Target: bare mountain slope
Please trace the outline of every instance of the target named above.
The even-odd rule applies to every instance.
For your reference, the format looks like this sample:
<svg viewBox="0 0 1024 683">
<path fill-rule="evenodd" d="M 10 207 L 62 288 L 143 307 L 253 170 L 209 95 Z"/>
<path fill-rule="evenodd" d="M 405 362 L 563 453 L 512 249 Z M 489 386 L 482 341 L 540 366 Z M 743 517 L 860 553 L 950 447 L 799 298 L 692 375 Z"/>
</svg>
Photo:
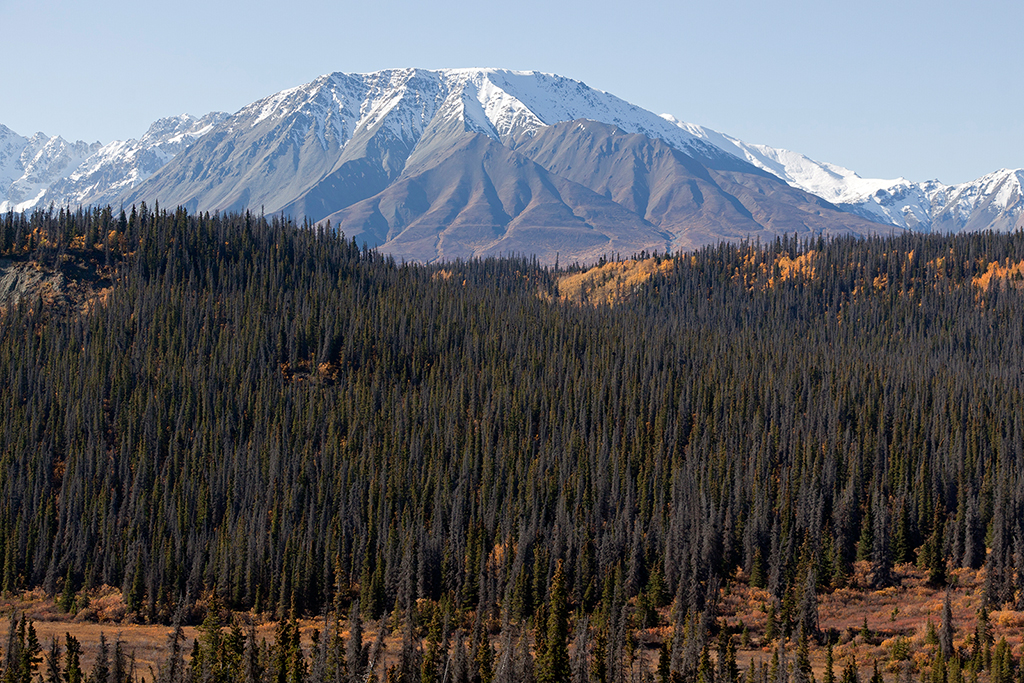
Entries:
<svg viewBox="0 0 1024 683">
<path fill-rule="evenodd" d="M 607 197 L 671 235 L 672 248 L 690 248 L 722 239 L 769 239 L 782 233 L 846 234 L 874 234 L 895 229 L 843 212 L 820 198 L 790 186 L 770 174 L 730 156 L 692 158 L 660 140 L 625 132 L 614 126 L 593 121 L 576 121 L 557 124 L 517 141 L 515 149 L 553 173 L 583 185 Z"/>
<path fill-rule="evenodd" d="M 443 153 L 465 132 L 477 132 L 500 142 L 538 131 L 558 121 L 583 117 L 606 119 L 633 132 L 655 136 L 691 153 L 720 156 L 724 153 L 661 117 L 576 81 L 554 75 L 487 69 L 456 69 L 435 71 L 403 69 L 364 74 L 331 74 L 251 104 L 223 122 L 183 154 L 176 157 L 144 185 L 118 198 L 124 205 L 146 200 L 204 210 L 262 209 L 317 220 L 379 192 L 407 168 Z"/>
<path fill-rule="evenodd" d="M 358 240 L 381 246 L 381 250 L 401 259 L 427 261 L 505 254 L 534 254 L 543 262 L 592 261 L 607 253 L 633 254 L 643 250 L 665 250 L 669 236 L 615 202 L 579 184 L 550 173 L 537 164 L 481 133 L 466 133 L 444 156 L 416 166 L 379 194 L 333 214 L 329 218 L 334 226 Z"/>
<path fill-rule="evenodd" d="M 509 253 L 533 254 L 542 260 L 593 260 L 604 254 L 688 248 L 725 239 L 735 240 L 796 232 L 869 234 L 883 228 L 845 213 L 710 143 L 702 129 L 680 125 L 576 81 L 552 75 L 487 69 L 440 70 L 394 70 L 362 75 L 334 74 L 254 103 L 224 121 L 141 186 L 123 197 L 122 202 L 154 201 L 201 210 L 259 210 L 318 221 L 326 219 L 349 235 L 405 259 L 427 260 Z"/>
<path fill-rule="evenodd" d="M 232 115 L 183 116 L 160 120 L 139 140 L 91 146 L 38 135 L 29 140 L 0 126 L 0 209 L 26 210 L 51 204 L 128 206 L 143 201 L 204 211 L 251 210 L 317 221 L 331 217 L 373 244 L 416 259 L 515 250 L 548 258 L 565 253 L 569 238 L 583 240 L 567 250 L 582 254 L 648 243 L 663 234 L 662 249 L 688 248 L 723 240 L 766 239 L 781 233 L 866 234 L 903 229 L 923 231 L 1008 230 L 1024 226 L 1024 170 L 1002 170 L 962 185 L 862 178 L 852 171 L 793 152 L 744 142 L 713 130 L 653 113 L 574 80 L 551 74 L 490 69 L 393 69 L 367 74 L 333 73 L 254 102 Z M 485 189 L 464 184 L 511 178 L 519 168 L 536 204 L 524 212 L 484 203 Z M 488 161 L 483 162 L 465 136 L 478 135 L 490 140 Z M 579 190 L 584 187 L 604 198 L 604 205 Z M 498 147 L 514 150 L 519 156 L 498 153 Z M 545 172 L 523 163 L 528 158 Z M 444 215 L 456 223 L 441 225 Z"/>
</svg>

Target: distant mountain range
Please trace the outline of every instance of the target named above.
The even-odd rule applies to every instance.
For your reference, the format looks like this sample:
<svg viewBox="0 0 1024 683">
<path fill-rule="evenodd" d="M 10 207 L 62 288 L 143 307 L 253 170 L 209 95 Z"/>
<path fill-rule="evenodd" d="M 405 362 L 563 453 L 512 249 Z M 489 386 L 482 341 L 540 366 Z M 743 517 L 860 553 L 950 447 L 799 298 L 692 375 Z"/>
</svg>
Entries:
<svg viewBox="0 0 1024 683">
<path fill-rule="evenodd" d="M 724 240 L 769 239 L 781 233 L 867 235 L 905 229 L 922 231 L 1007 230 L 1024 227 L 1023 170 L 1001 170 L 963 185 L 860 178 L 855 172 L 792 152 L 747 143 L 706 128 L 657 115 L 577 81 L 549 74 L 488 69 L 419 70 L 403 69 L 364 74 L 335 73 L 257 101 L 234 114 L 212 113 L 198 119 L 187 115 L 158 120 L 140 140 L 91 145 L 38 134 L 26 139 L 0 125 L 0 212 L 50 206 L 159 204 L 205 211 L 250 210 L 329 222 L 349 235 L 402 259 L 424 261 L 511 253 L 534 255 L 543 261 L 591 261 L 604 254 L 687 248 Z"/>
</svg>

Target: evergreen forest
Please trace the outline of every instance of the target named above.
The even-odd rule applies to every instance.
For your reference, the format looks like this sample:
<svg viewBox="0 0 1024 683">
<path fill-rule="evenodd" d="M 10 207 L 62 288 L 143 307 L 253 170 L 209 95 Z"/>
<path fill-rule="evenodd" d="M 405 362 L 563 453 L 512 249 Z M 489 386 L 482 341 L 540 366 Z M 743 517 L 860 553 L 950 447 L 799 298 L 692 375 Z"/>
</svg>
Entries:
<svg viewBox="0 0 1024 683">
<path fill-rule="evenodd" d="M 135 621 L 169 625 L 167 660 L 153 675 L 161 682 L 549 681 L 811 681 L 807 647 L 829 648 L 825 682 L 857 680 L 858 672 L 831 660 L 832 634 L 818 623 L 818 600 L 851 584 L 855 566 L 866 567 L 860 588 L 869 592 L 896 585 L 907 562 L 943 588 L 960 569 L 984 569 L 983 611 L 1024 608 L 1024 233 L 780 239 L 768 244 L 724 244 L 677 255 L 641 255 L 662 265 L 613 305 L 563 293 L 559 283 L 583 267 L 543 267 L 524 257 L 426 265 L 397 263 L 324 227 L 251 214 L 197 214 L 142 205 L 128 210 L 53 210 L 0 216 L 0 258 L 75 277 L 91 272 L 104 293 L 86 305 L 52 306 L 41 293 L 22 297 L 0 312 L 0 592 L 44 591 L 65 608 L 98 585 L 117 586 Z M 100 673 L 68 675 L 74 637 L 40 646 L 25 618 L 12 615 L 2 663 L 4 683 L 34 680 L 107 683 L 139 680 L 118 642 L 111 645 Z M 1024 680 L 1019 652 L 980 633 L 959 649 L 942 623 L 937 657 L 912 680 Z M 722 595 L 739 585 L 764 589 L 773 642 L 783 643 L 763 666 L 738 667 L 733 655 L 742 635 L 719 620 Z M 261 644 L 233 614 L 261 614 L 278 625 L 273 644 Z M 303 646 L 297 624 L 304 617 L 323 617 L 323 631 Z M 200 624 L 201 638 L 183 643 L 181 624 Z"/>
</svg>

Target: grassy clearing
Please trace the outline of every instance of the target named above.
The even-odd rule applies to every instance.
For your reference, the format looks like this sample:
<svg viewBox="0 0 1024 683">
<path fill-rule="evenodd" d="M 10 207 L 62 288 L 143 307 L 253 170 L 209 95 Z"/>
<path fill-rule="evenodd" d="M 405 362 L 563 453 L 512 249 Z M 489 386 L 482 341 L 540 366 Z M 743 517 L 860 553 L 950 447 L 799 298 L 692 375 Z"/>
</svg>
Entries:
<svg viewBox="0 0 1024 683">
<path fill-rule="evenodd" d="M 852 657 L 860 665 L 862 680 L 868 680 L 875 661 L 890 679 L 905 665 L 918 675 L 935 654 L 937 646 L 928 639 L 928 623 L 939 628 L 945 589 L 927 585 L 926 574 L 912 565 L 898 565 L 899 585 L 874 592 L 860 587 L 867 584 L 867 563 L 857 563 L 850 586 L 819 596 L 819 622 L 821 630 L 837 636 L 834 653 L 836 675 Z M 52 599 L 37 591 L 1 599 L 0 612 L 7 619 L 13 611 L 33 619 L 41 642 L 46 646 L 51 638 L 70 633 L 83 644 L 83 662 L 87 671 L 94 661 L 102 633 L 111 642 L 119 638 L 135 657 L 139 673 L 149 679 L 164 658 L 171 629 L 165 625 L 136 623 L 124 608 L 118 590 L 106 586 L 91 593 L 89 607 L 73 616 L 59 612 Z M 736 636 L 738 663 L 742 669 L 770 661 L 776 644 L 765 639 L 768 592 L 745 584 L 741 577 L 722 592 L 719 619 L 738 635 L 746 629 L 747 643 Z M 984 569 L 954 571 L 951 575 L 951 601 L 955 631 L 954 646 L 965 652 L 969 651 L 984 590 Z M 1004 608 L 989 613 L 994 640 L 1005 637 L 1017 658 L 1024 652 L 1024 612 Z M 637 632 L 638 650 L 652 669 L 657 665 L 657 647 L 671 635 L 669 608 L 664 608 L 659 626 Z M 264 615 L 237 613 L 231 617 L 243 626 L 256 625 L 258 638 L 273 642 L 275 625 Z M 810 653 L 817 681 L 824 677 L 825 646 L 814 644 Z M 313 630 L 324 630 L 323 619 L 305 619 L 300 624 L 307 653 Z M 392 633 L 386 640 L 386 664 L 394 664 L 400 648 L 400 635 Z M 184 628 L 188 652 L 198 632 L 193 625 Z M 366 623 L 366 642 L 375 638 L 378 624 Z M 796 650 L 795 635 L 785 646 L 791 657 Z M 900 648 L 909 645 L 909 656 L 901 659 Z"/>
</svg>

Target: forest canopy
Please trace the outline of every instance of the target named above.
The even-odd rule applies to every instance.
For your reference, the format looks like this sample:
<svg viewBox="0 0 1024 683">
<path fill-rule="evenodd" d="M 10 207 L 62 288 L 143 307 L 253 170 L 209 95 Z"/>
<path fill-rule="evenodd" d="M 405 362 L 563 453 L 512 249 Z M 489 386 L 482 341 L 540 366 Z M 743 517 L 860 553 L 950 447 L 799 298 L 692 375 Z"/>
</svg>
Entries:
<svg viewBox="0 0 1024 683">
<path fill-rule="evenodd" d="M 797 240 L 709 247 L 688 254 L 646 255 L 659 263 L 617 296 L 588 301 L 583 268 L 550 269 L 522 257 L 428 265 L 399 264 L 322 227 L 247 214 L 194 214 L 138 206 L 129 211 L 65 210 L 0 216 L 0 258 L 92 280 L 105 291 L 86 305 L 53 307 L 43 295 L 22 296 L 0 314 L 0 590 L 42 588 L 52 595 L 106 584 L 121 587 L 128 606 L 146 621 L 169 623 L 181 606 L 211 592 L 227 607 L 278 614 L 407 614 L 422 600 L 514 624 L 552 621 L 552 602 L 605 630 L 607 647 L 618 647 L 627 602 L 631 619 L 659 619 L 657 608 L 671 604 L 674 633 L 712 613 L 719 589 L 738 579 L 768 589 L 785 633 L 817 632 L 814 596 L 846 585 L 855 560 L 868 560 L 872 587 L 890 586 L 898 563 L 915 562 L 940 586 L 956 567 L 985 567 L 987 604 L 1024 607 L 1024 372 L 1024 235 L 990 233 Z M 673 671 L 700 665 L 676 640 Z M 575 296 L 558 294 L 565 277 L 574 277 Z"/>
</svg>

